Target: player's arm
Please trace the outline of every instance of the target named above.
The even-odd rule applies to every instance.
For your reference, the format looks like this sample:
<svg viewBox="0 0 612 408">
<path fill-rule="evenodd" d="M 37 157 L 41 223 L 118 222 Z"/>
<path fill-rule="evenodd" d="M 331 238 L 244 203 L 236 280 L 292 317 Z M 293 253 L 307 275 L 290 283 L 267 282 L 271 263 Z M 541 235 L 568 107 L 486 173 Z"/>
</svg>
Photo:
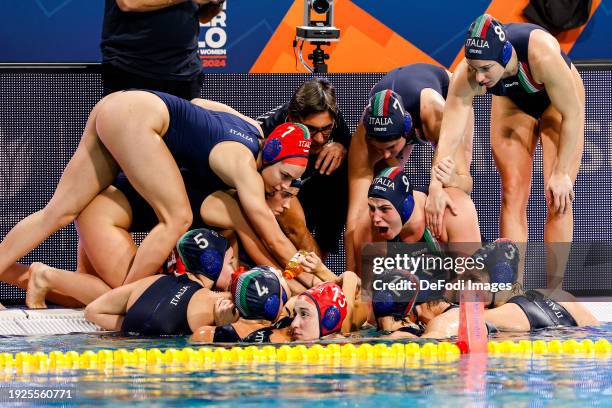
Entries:
<svg viewBox="0 0 612 408">
<path fill-rule="evenodd" d="M 560 54 L 560 48 L 558 42 L 549 34 L 541 30 L 535 30 L 530 41 L 529 62 L 534 79 L 544 85 L 552 104 L 562 117 L 560 133 L 557 148 L 557 159 L 546 187 L 548 197 L 554 209 L 563 214 L 570 206 L 574 195 L 571 175 L 574 156 L 582 136 L 583 139 L 584 109 L 584 89 L 581 83 L 578 90 L 574 75 Z"/>
<path fill-rule="evenodd" d="M 295 247 L 282 231 L 272 212 L 265 201 L 265 192 L 263 180 L 257 170 L 255 161 L 250 151 L 244 146 L 237 143 L 221 143 L 213 148 L 209 157 L 209 163 L 212 170 L 227 184 L 236 188 L 239 200 L 246 217 L 258 236 L 281 265 L 285 265 L 297 251 Z"/>
</svg>

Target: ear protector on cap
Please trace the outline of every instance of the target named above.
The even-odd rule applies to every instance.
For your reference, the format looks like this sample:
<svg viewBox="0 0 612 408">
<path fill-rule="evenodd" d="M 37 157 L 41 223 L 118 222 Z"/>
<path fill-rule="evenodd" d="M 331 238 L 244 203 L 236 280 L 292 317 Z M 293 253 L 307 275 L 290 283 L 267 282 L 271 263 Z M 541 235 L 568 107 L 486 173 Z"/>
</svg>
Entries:
<svg viewBox="0 0 612 408">
<path fill-rule="evenodd" d="M 302 124 L 287 122 L 279 125 L 272 131 L 265 140 L 262 151 L 263 166 L 266 167 L 280 161 L 305 167 L 307 166 L 311 144 L 310 135 L 307 127 Z"/>
<path fill-rule="evenodd" d="M 502 52 L 501 59 L 504 67 L 507 65 L 511 58 L 512 54 L 512 48 L 513 50 L 511 43 L 508 41 L 506 41 L 503 47 Z"/>
<path fill-rule="evenodd" d="M 404 112 L 404 130 L 402 136 L 407 139 L 413 129 L 413 123 L 412 118 L 409 112 L 405 111 L 407 112 Z"/>
<path fill-rule="evenodd" d="M 232 277 L 231 290 L 234 303 L 242 318 L 256 320 L 262 319 L 272 321 L 276 320 L 281 308 L 286 297 L 278 276 L 267 267 L 254 267 L 253 269 L 240 273 L 236 274 Z"/>
</svg>

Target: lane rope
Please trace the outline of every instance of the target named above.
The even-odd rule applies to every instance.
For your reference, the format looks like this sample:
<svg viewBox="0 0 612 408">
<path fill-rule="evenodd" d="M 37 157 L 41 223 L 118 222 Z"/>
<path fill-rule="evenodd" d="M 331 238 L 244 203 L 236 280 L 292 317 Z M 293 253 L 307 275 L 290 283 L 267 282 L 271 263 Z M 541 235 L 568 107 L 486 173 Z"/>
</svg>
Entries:
<svg viewBox="0 0 612 408">
<path fill-rule="evenodd" d="M 83 352 L 54 350 L 49 353 L 37 352 L 0 353 L 0 370 L 9 371 L 14 370 L 45 371 L 52 369 L 85 369 L 128 366 L 199 365 L 213 366 L 219 363 L 267 364 L 271 363 L 330 364 L 346 364 L 355 361 L 377 363 L 401 362 L 410 359 L 440 359 L 451 360 L 460 358 L 460 350 L 454 343 L 446 342 L 420 344 L 413 343 L 396 343 L 328 344 L 267 346 L 201 347 L 197 348 L 187 347 L 182 349 L 138 348 L 132 350 L 122 349 L 115 350 L 105 349 L 96 351 L 88 350 Z M 509 340 L 500 342 L 488 341 L 488 357 L 525 358 L 550 355 L 568 355 L 585 357 L 612 358 L 612 346 L 607 339 L 592 340 L 588 339 L 579 340 L 567 340 L 535 341 L 521 340 L 517 342 Z"/>
</svg>

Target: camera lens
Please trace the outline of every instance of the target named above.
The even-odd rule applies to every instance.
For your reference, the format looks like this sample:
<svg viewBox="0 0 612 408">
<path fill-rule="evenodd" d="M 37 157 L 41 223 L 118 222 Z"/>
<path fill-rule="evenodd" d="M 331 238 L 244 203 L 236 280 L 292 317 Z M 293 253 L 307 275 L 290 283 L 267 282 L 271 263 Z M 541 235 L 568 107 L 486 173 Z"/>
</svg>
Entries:
<svg viewBox="0 0 612 408">
<path fill-rule="evenodd" d="M 327 0 L 313 0 L 312 5 L 313 10 L 317 13 L 322 14 L 327 12 L 329 8 L 329 1 Z"/>
</svg>

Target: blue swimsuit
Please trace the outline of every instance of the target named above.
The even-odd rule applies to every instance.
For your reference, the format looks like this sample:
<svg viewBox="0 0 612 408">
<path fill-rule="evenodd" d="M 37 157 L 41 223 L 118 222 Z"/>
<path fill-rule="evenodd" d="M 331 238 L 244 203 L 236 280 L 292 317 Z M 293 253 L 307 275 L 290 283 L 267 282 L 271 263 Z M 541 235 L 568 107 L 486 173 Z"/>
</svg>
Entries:
<svg viewBox="0 0 612 408">
<path fill-rule="evenodd" d="M 189 303 L 192 297 L 202 286 L 198 283 L 190 279 L 185 274 L 180 276 L 164 275 L 151 284 L 127 311 L 122 326 L 122 332 L 127 333 L 136 333 L 142 335 L 179 335 L 192 334 L 187 317 L 187 311 Z"/>
<path fill-rule="evenodd" d="M 259 142 L 262 137 L 259 131 L 255 126 L 233 114 L 205 109 L 188 101 L 172 95 L 160 92 L 149 91 L 161 98 L 168 108 L 170 119 L 169 127 L 163 139 L 179 167 L 188 169 L 207 191 L 223 190 L 229 188 L 210 168 L 208 159 L 211 151 L 217 144 L 227 141 L 237 142 L 246 146 L 256 160 L 260 147 Z"/>
<path fill-rule="evenodd" d="M 413 128 L 418 129 L 422 135 L 422 125 L 420 117 L 420 99 L 421 91 L 426 88 L 430 88 L 437 91 L 445 100 L 447 96 L 449 83 L 449 77 L 446 71 L 442 68 L 430 64 L 420 63 L 399 67 L 389 72 L 374 86 L 370 92 L 370 96 L 384 89 L 390 89 L 400 95 L 404 105 L 404 109 L 411 115 L 413 123 Z M 423 144 L 427 142 L 423 137 L 414 132 L 408 139 L 408 144 Z"/>
<path fill-rule="evenodd" d="M 487 93 L 500 96 L 505 96 L 509 98 L 523 111 L 538 120 L 551 103 L 547 93 L 543 85 L 535 82 L 531 75 L 528 62 L 528 51 L 529 39 L 531 32 L 537 29 L 545 31 L 542 27 L 533 24 L 523 23 L 512 23 L 506 25 L 507 39 L 513 46 L 517 55 L 519 65 L 519 69 L 517 75 L 502 79 L 494 86 L 487 90 Z M 561 50 L 561 55 L 571 70 L 571 61 L 565 53 Z"/>
<path fill-rule="evenodd" d="M 578 325 L 574 318 L 563 306 L 535 290 L 530 290 L 521 295 L 515 296 L 508 300 L 507 303 L 513 303 L 518 305 L 524 312 L 530 324 L 531 331 L 545 328 L 556 327 L 574 327 Z"/>
</svg>

